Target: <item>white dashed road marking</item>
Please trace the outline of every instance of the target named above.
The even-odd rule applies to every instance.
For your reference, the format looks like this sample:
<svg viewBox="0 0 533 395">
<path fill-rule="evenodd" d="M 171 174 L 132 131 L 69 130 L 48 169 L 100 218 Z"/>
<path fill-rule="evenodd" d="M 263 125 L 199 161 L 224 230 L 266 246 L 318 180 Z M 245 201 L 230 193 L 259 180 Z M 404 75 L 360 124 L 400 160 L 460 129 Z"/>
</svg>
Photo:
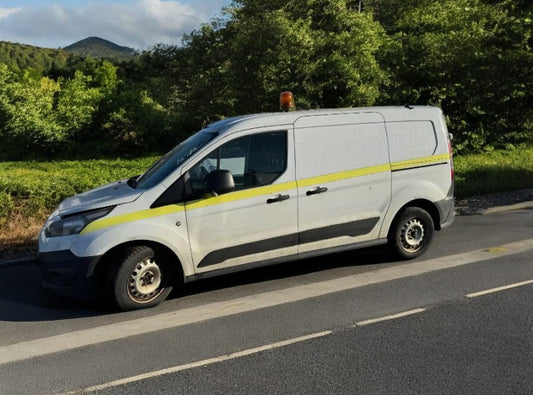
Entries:
<svg viewBox="0 0 533 395">
<path fill-rule="evenodd" d="M 512 284 L 485 290 L 472 293 L 466 295 L 467 297 L 472 298 L 473 298 L 485 295 L 502 291 L 527 285 L 532 284 L 533 284 L 533 279 L 529 280 Z"/>
</svg>

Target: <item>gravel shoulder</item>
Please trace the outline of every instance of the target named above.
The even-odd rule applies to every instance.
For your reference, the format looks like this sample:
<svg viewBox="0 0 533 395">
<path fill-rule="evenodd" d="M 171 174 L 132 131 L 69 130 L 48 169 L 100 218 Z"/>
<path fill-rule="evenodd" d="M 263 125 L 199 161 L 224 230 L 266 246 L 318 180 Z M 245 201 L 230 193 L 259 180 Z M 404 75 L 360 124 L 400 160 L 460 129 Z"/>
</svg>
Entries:
<svg viewBox="0 0 533 395">
<path fill-rule="evenodd" d="M 490 194 L 479 196 L 473 196 L 466 198 L 455 200 L 455 207 L 457 215 L 477 215 L 488 214 L 500 211 L 505 211 L 524 208 L 533 208 L 533 189 L 529 189 Z"/>
</svg>

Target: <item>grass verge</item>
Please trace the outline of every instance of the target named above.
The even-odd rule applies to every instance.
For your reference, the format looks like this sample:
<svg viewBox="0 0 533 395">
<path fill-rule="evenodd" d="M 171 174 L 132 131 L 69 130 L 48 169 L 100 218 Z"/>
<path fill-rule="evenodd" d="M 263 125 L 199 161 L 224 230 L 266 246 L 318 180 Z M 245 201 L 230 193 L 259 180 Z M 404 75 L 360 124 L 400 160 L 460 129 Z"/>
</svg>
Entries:
<svg viewBox="0 0 533 395">
<path fill-rule="evenodd" d="M 53 209 L 65 198 L 113 181 L 128 178 L 134 175 L 140 174 L 158 158 L 152 157 L 145 157 L 140 159 L 130 160 L 115 159 L 109 160 L 65 161 L 47 162 L 6 162 L 0 163 L 0 259 L 10 259 L 35 248 L 38 232 Z"/>
<path fill-rule="evenodd" d="M 533 147 L 528 148 L 501 151 L 495 151 L 487 153 L 459 156 L 455 157 L 455 188 L 456 196 L 461 198 L 492 193 L 524 189 L 533 188 Z"/>
</svg>

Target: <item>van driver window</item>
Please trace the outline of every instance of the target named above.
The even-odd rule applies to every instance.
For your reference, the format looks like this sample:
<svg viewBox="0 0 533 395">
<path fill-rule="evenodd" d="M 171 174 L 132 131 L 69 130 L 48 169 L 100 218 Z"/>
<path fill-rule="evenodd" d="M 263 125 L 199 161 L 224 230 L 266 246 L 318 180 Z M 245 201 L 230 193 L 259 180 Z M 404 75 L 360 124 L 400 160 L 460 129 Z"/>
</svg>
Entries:
<svg viewBox="0 0 533 395">
<path fill-rule="evenodd" d="M 193 198 L 196 199 L 207 193 L 205 185 L 206 178 L 209 173 L 216 169 L 228 170 L 232 173 L 235 183 L 235 190 L 239 190 L 271 184 L 285 171 L 287 164 L 287 131 L 264 133 L 241 137 L 226 143 L 209 154 L 189 171 L 190 180 Z"/>
</svg>

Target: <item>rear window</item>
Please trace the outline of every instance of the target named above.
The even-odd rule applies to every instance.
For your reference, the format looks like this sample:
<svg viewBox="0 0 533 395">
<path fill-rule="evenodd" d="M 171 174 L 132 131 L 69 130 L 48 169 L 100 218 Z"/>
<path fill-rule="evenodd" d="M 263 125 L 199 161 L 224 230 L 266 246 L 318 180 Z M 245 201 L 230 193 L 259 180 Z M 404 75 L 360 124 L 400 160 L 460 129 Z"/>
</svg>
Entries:
<svg viewBox="0 0 533 395">
<path fill-rule="evenodd" d="M 387 123 L 387 131 L 389 138 L 389 142 L 390 158 L 391 162 L 397 162 L 424 157 L 430 156 L 434 155 L 437 149 L 437 135 L 432 121 L 409 121 L 407 122 L 395 122 Z"/>
</svg>

